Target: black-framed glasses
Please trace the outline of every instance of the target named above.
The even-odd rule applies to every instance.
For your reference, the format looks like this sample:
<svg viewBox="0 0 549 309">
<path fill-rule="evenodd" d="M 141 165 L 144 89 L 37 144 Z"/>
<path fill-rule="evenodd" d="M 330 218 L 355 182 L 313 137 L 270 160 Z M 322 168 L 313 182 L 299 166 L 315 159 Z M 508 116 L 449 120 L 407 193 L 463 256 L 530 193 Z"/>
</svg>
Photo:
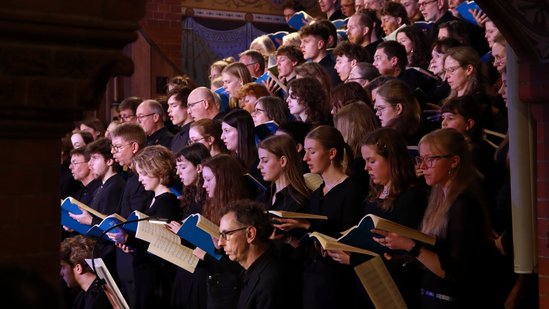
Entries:
<svg viewBox="0 0 549 309">
<path fill-rule="evenodd" d="M 443 69 L 446 74 L 453 73 L 458 69 L 463 67 L 463 65 L 456 65 L 456 66 L 445 68 Z"/>
<path fill-rule="evenodd" d="M 420 7 L 420 8 L 432 3 L 439 1 L 437 0 L 430 0 L 432 1 L 427 1 L 420 3 L 418 3 L 418 7 Z"/>
<path fill-rule="evenodd" d="M 151 116 L 155 114 L 154 112 L 149 114 L 143 115 L 138 115 L 136 116 L 139 121 L 140 121 L 145 118 Z"/>
<path fill-rule="evenodd" d="M 263 109 L 258 108 L 254 108 L 253 113 L 257 113 L 264 112 L 266 111 Z"/>
<path fill-rule="evenodd" d="M 202 100 L 194 101 L 196 102 L 187 103 L 187 108 L 192 108 L 193 106 L 202 102 L 206 100 L 204 99 L 200 99 Z"/>
<path fill-rule="evenodd" d="M 111 145 L 111 152 L 116 153 L 120 152 L 121 151 L 123 147 L 130 145 L 132 143 L 126 143 L 128 144 L 115 145 Z"/>
<path fill-rule="evenodd" d="M 346 82 L 360 80 L 365 80 L 368 78 L 360 77 L 351 78 L 350 77 L 346 79 Z"/>
<path fill-rule="evenodd" d="M 228 241 L 233 234 L 239 231 L 240 231 L 244 230 L 248 228 L 248 226 L 244 227 L 243 227 L 232 230 L 221 232 L 219 234 L 219 239 L 222 240 Z"/>
<path fill-rule="evenodd" d="M 119 116 L 123 121 L 127 121 L 137 116 L 133 115 L 124 115 L 120 114 Z"/>
<path fill-rule="evenodd" d="M 187 142 L 187 145 L 191 145 L 197 143 L 202 140 L 205 140 L 206 137 L 204 137 L 195 139 L 194 140 L 189 138 Z"/>
<path fill-rule="evenodd" d="M 378 107 L 374 107 L 374 112 L 377 113 L 381 113 L 379 114 L 383 113 L 383 111 L 388 107 L 386 106 L 376 106 Z"/>
<path fill-rule="evenodd" d="M 453 156 L 454 155 L 448 154 L 444 155 L 428 156 L 416 156 L 414 159 L 416 166 L 421 167 L 424 163 L 428 168 L 432 168 L 434 164 L 434 162 L 440 159 L 445 158 L 449 158 Z"/>
</svg>

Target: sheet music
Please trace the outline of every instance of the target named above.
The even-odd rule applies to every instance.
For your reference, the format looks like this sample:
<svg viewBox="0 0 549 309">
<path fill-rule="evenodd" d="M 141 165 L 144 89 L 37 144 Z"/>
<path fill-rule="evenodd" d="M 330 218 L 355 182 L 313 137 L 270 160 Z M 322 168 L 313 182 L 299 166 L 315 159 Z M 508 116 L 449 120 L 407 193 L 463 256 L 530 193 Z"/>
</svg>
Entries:
<svg viewBox="0 0 549 309">
<path fill-rule="evenodd" d="M 153 242 L 149 245 L 148 252 L 152 253 L 192 273 L 193 273 L 199 260 L 193 253 L 193 250 L 182 245 L 178 243 L 172 242 L 170 240 L 159 238 L 158 240 Z"/>
<path fill-rule="evenodd" d="M 170 231 L 162 224 L 154 224 L 146 221 L 138 222 L 136 234 L 137 238 L 147 241 L 151 243 L 156 241 L 159 238 L 164 238 L 176 243 L 180 243 L 180 239 L 177 235 Z"/>
</svg>

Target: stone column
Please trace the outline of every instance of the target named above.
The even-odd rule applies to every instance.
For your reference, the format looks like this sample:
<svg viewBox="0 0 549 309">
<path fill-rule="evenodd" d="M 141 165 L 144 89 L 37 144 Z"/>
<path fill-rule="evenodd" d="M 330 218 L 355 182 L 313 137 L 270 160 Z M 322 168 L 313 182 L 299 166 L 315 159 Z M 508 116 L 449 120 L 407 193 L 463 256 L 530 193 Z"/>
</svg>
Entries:
<svg viewBox="0 0 549 309">
<path fill-rule="evenodd" d="M 0 1 L 0 234 L 0 264 L 5 265 L 14 265 L 37 271 L 50 282 L 57 283 L 59 278 L 59 185 L 60 137 L 71 129 L 73 121 L 81 119 L 83 111 L 95 108 L 104 92 L 106 83 L 111 76 L 133 74 L 133 62 L 122 54 L 123 47 L 135 40 L 139 20 L 144 14 L 145 0 L 105 0 L 83 1 L 54 0 L 48 1 L 34 0 Z"/>
</svg>

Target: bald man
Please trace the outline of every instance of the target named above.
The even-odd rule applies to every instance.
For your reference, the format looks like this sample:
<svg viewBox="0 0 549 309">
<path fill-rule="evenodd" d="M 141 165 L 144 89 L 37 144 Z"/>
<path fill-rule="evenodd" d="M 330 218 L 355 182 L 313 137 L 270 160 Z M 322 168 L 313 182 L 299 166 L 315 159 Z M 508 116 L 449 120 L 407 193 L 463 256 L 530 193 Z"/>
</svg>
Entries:
<svg viewBox="0 0 549 309">
<path fill-rule="evenodd" d="M 202 119 L 213 119 L 217 120 L 221 118 L 220 107 L 219 100 L 216 99 L 217 94 L 213 93 L 209 88 L 203 87 L 198 87 L 191 92 L 188 97 L 187 104 L 187 111 L 190 117 L 195 121 Z"/>
</svg>

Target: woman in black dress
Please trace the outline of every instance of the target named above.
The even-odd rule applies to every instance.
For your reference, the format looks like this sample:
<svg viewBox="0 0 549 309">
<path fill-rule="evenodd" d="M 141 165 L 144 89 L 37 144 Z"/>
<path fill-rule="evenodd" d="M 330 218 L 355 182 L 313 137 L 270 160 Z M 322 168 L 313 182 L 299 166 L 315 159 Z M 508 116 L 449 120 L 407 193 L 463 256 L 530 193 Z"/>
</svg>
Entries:
<svg viewBox="0 0 549 309">
<path fill-rule="evenodd" d="M 201 162 L 210 157 L 210 153 L 207 147 L 201 143 L 195 143 L 183 148 L 177 155 L 176 164 L 177 174 L 184 186 L 182 194 L 180 197 L 180 205 L 182 209 L 184 218 L 195 213 L 201 213 L 202 203 L 206 197 L 204 188 L 202 188 L 201 166 Z M 191 273 L 184 269 L 178 267 L 176 271 L 170 303 L 170 308 L 188 308 L 207 309 L 207 269 L 202 261 L 198 263 L 194 273 Z M 175 233 L 180 229 L 181 225 L 178 221 L 172 221 L 168 224 L 168 228 Z M 192 248 L 192 245 L 183 241 L 184 245 Z"/>
<path fill-rule="evenodd" d="M 365 169 L 370 176 L 369 193 L 364 203 L 362 215 L 372 214 L 415 229 L 419 228 L 427 203 L 427 191 L 423 188 L 418 186 L 412 159 L 408 154 L 405 140 L 396 130 L 389 128 L 380 128 L 366 135 L 361 142 L 361 150 L 362 156 L 366 163 Z M 385 262 L 409 308 L 414 308 L 418 307 L 419 281 L 421 273 L 418 267 L 407 262 L 411 259 L 407 256 L 401 255 Z M 355 266 L 365 261 L 369 257 L 358 254 L 349 254 L 342 251 L 329 251 L 330 256 L 337 261 Z M 356 282 L 360 285 L 358 291 L 363 291 L 357 295 L 357 308 L 365 306 L 363 300 L 367 300 L 367 296 L 360 282 Z"/>
<path fill-rule="evenodd" d="M 498 285 L 495 281 L 495 274 L 501 270 L 495 269 L 497 254 L 493 241 L 487 213 L 475 183 L 478 177 L 475 171 L 468 144 L 463 135 L 454 129 L 441 129 L 425 135 L 419 143 L 420 156 L 417 160 L 425 178 L 426 183 L 432 187 L 428 205 L 421 226 L 422 232 L 436 236 L 436 244 L 431 247 L 394 233 L 378 230 L 374 231 L 384 237 L 374 238 L 379 243 L 391 249 L 408 251 L 413 256 L 426 268 L 421 284 L 421 307 L 426 308 L 500 308 L 503 302 L 496 295 Z"/>
<path fill-rule="evenodd" d="M 147 252 L 148 243 L 123 232 L 107 234 L 118 244 L 123 244 L 132 250 L 134 258 L 133 263 L 136 292 L 136 308 L 168 307 L 169 296 L 172 289 L 173 277 L 175 266 L 168 262 Z M 181 220 L 178 198 L 170 191 L 169 186 L 174 182 L 175 158 L 172 152 L 162 145 L 147 146 L 133 158 L 133 163 L 139 176 L 139 180 L 146 191 L 154 191 L 154 197 L 150 205 L 144 212 L 147 216 L 172 220 Z"/>
<path fill-rule="evenodd" d="M 359 203 L 362 199 L 360 187 L 349 177 L 348 163 L 351 152 L 348 145 L 346 145 L 340 132 L 332 126 L 320 126 L 310 131 L 305 140 L 305 154 L 304 158 L 312 173 L 320 174 L 324 182 L 311 196 L 309 212 L 315 214 L 326 215 L 329 219 L 315 221 L 283 219 L 281 224 L 274 226 L 284 230 L 303 228 L 310 232 L 316 231 L 332 237 L 339 237 L 341 232 L 358 223 L 361 211 Z M 303 241 L 300 247 L 305 253 L 305 258 L 303 278 L 303 308 L 350 308 L 354 298 L 355 285 L 353 268 L 334 262 L 324 251 L 316 249 L 313 242 Z"/>
</svg>

